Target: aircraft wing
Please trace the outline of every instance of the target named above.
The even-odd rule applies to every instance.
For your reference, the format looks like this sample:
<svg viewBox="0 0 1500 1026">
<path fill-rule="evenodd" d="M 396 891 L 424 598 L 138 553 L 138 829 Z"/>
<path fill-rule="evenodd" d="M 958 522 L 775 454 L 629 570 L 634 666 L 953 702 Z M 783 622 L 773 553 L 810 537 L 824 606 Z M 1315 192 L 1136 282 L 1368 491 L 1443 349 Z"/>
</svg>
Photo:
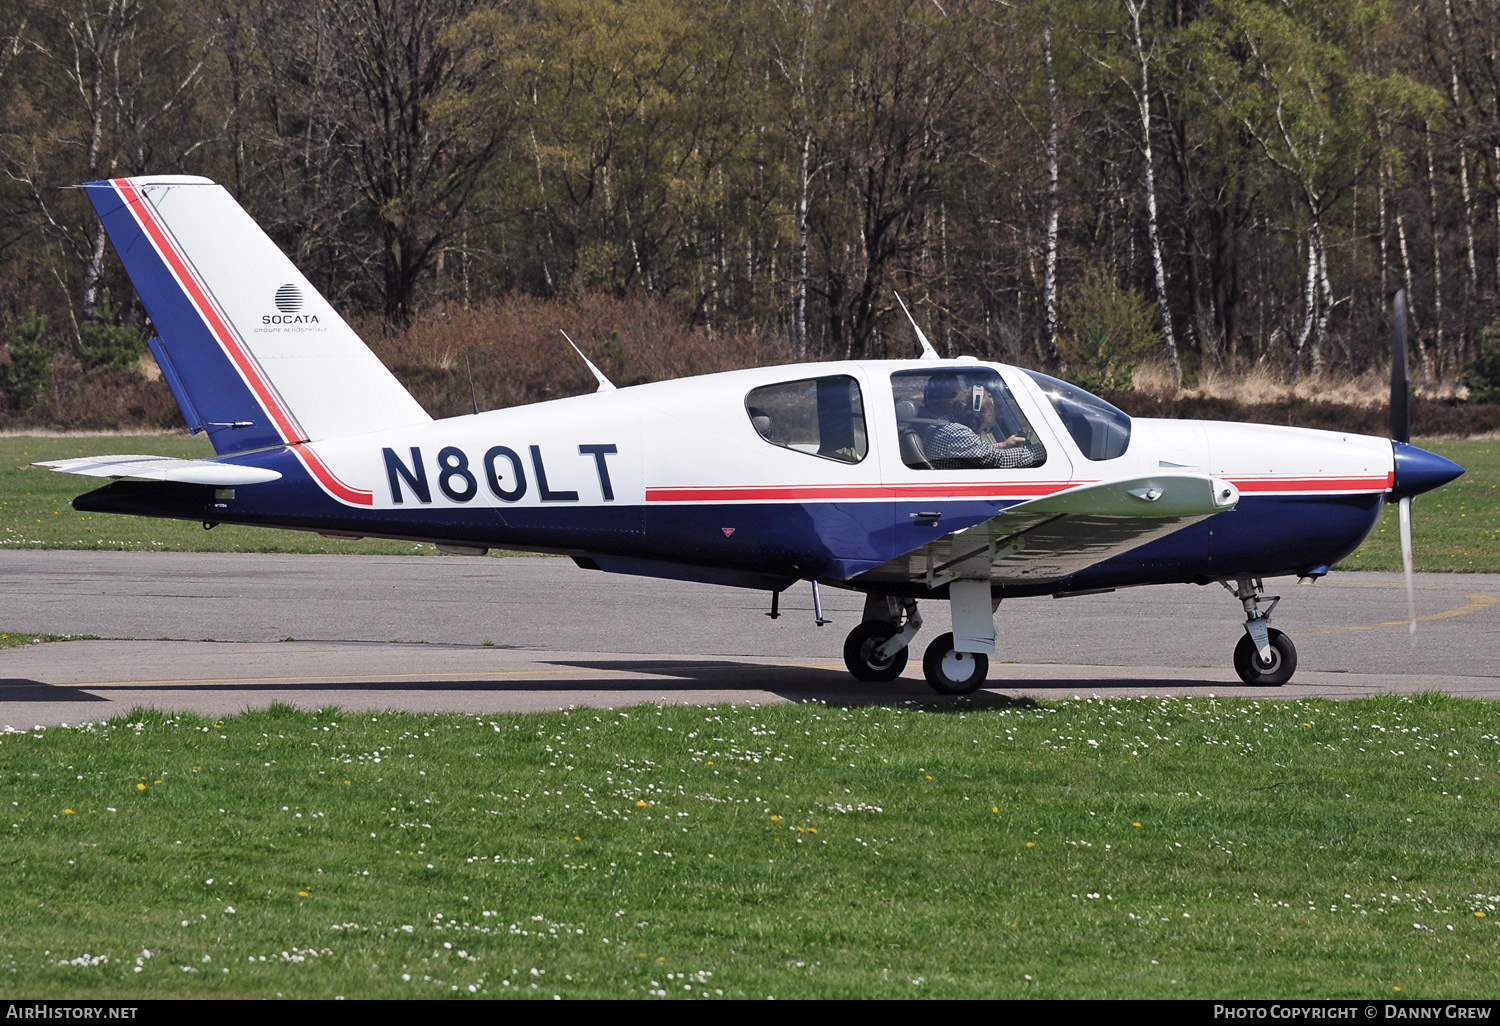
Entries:
<svg viewBox="0 0 1500 1026">
<path fill-rule="evenodd" d="M 988 580 L 995 583 L 1043 583 L 1056 581 L 1234 507 L 1240 495 L 1232 483 L 1202 475 L 1170 475 L 1164 474 L 1085 485 L 1012 506 L 984 523 L 942 536 L 853 578 L 860 583 L 921 581 L 934 588 L 955 580 Z"/>
<path fill-rule="evenodd" d="M 229 464 L 208 460 L 183 459 L 146 455 L 111 455 L 39 462 L 33 465 L 49 468 L 56 472 L 103 478 L 175 482 L 219 486 L 247 485 L 273 481 L 282 477 L 278 471 Z"/>
</svg>

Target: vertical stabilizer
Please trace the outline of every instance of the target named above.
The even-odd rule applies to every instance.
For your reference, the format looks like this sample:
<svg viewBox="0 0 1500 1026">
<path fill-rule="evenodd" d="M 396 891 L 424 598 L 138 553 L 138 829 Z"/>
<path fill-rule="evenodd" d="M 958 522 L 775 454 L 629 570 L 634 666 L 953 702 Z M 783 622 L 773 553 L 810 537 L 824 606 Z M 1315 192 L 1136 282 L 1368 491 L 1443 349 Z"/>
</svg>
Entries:
<svg viewBox="0 0 1500 1026">
<path fill-rule="evenodd" d="M 85 187 L 159 335 L 150 346 L 192 430 L 206 430 L 218 453 L 324 439 L 428 422 L 432 419 L 224 188 L 206 179 L 178 175 L 90 182 Z"/>
</svg>

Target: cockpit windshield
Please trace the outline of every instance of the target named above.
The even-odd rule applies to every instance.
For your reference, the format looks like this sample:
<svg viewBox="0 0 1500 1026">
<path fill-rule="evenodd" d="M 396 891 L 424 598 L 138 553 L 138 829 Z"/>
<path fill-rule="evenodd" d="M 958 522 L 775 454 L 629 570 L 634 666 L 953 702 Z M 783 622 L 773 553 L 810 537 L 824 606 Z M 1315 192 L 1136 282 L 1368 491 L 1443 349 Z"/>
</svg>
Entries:
<svg viewBox="0 0 1500 1026">
<path fill-rule="evenodd" d="M 1089 460 L 1098 461 L 1113 459 L 1124 454 L 1128 447 L 1131 433 L 1131 419 L 1127 414 L 1081 388 L 1039 372 L 1027 370 L 1027 374 L 1038 384 L 1051 403 L 1084 456 Z"/>
</svg>

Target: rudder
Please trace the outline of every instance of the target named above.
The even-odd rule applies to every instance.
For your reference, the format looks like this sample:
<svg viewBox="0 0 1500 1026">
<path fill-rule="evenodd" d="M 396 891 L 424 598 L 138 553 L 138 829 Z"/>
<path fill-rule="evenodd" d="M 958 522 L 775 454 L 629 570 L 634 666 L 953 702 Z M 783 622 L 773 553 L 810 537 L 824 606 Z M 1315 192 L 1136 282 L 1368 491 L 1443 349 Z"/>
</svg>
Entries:
<svg viewBox="0 0 1500 1026">
<path fill-rule="evenodd" d="M 91 182 L 84 186 L 160 336 L 150 346 L 191 429 L 207 431 L 217 453 L 224 453 L 342 436 L 428 422 L 432 419 L 226 190 L 205 178 L 181 175 Z"/>
</svg>

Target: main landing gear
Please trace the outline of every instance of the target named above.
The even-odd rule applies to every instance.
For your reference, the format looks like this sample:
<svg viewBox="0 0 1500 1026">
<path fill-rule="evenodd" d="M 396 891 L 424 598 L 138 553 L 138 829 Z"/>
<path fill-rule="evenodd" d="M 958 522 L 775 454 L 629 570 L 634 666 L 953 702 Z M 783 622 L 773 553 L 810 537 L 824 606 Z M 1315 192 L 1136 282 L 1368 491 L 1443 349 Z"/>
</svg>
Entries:
<svg viewBox="0 0 1500 1026">
<path fill-rule="evenodd" d="M 986 678 L 988 670 L 988 656 L 984 653 L 957 651 L 954 647 L 954 636 L 951 632 L 938 636 L 926 649 L 923 659 L 924 675 L 930 686 L 940 693 L 956 695 L 970 694 L 982 686 Z"/>
<path fill-rule="evenodd" d="M 909 660 L 909 646 L 923 622 L 915 600 L 870 594 L 866 601 L 863 621 L 848 634 L 843 648 L 846 667 L 857 680 L 872 682 L 889 681 L 901 676 Z M 948 632 L 934 639 L 925 650 L 922 661 L 924 676 L 932 688 L 942 694 L 959 695 L 973 693 L 984 684 L 988 670 L 988 654 L 981 651 L 957 650 L 954 632 Z M 983 598 L 985 619 L 991 624 L 992 609 L 985 583 Z M 970 640 L 968 648 L 978 647 Z M 989 645 L 993 648 L 993 634 Z"/>
<path fill-rule="evenodd" d="M 1282 632 L 1269 626 L 1271 613 L 1279 601 L 1279 597 L 1265 597 L 1263 580 L 1256 578 L 1239 578 L 1233 583 L 1221 582 L 1241 603 L 1246 614 L 1245 633 L 1235 648 L 1233 660 L 1236 673 L 1247 685 L 1273 687 L 1284 685 L 1292 676 L 1297 666 L 1297 655 L 1294 643 Z M 1259 608 L 1262 601 L 1267 603 L 1264 609 Z"/>
<path fill-rule="evenodd" d="M 900 600 L 887 596 L 869 595 L 866 599 L 863 621 L 852 630 L 845 640 L 844 655 L 846 666 L 856 679 L 869 682 L 894 681 L 904 670 L 909 660 L 908 645 L 923 623 L 915 599 Z"/>
</svg>

